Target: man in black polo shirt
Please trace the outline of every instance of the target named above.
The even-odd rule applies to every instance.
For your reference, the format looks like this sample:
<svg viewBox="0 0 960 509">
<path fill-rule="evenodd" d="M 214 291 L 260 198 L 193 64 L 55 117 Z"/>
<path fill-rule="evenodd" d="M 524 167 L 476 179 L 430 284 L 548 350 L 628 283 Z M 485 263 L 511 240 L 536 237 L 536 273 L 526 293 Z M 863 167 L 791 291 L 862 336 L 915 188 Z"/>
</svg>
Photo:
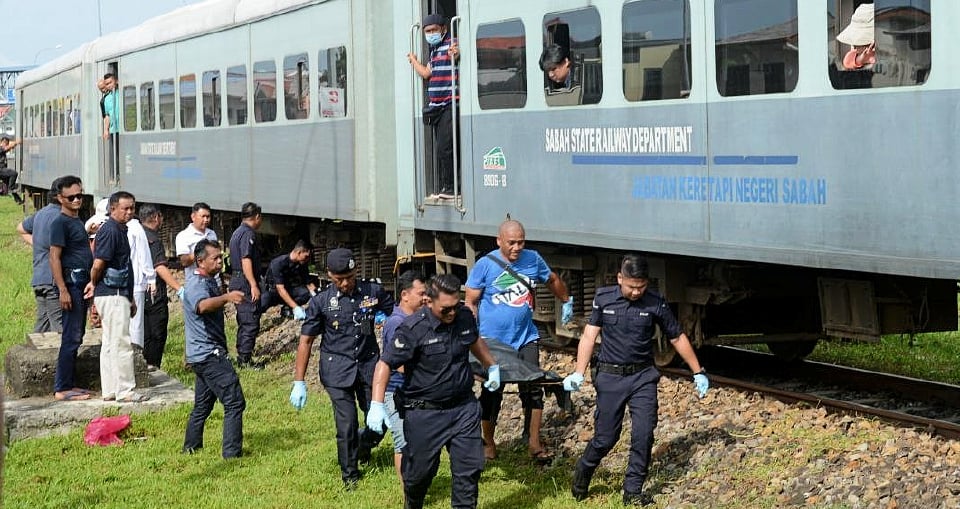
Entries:
<svg viewBox="0 0 960 509">
<path fill-rule="evenodd" d="M 159 230 L 163 222 L 163 215 L 155 205 L 145 204 L 140 207 L 139 216 L 147 237 L 151 258 L 157 277 L 153 292 L 145 297 L 144 322 L 144 347 L 143 354 L 149 368 L 159 368 L 167 339 L 169 315 L 167 289 L 168 285 L 182 298 L 184 288 L 176 279 L 168 267 L 165 249 L 159 235 Z"/>
<path fill-rule="evenodd" d="M 407 444 L 403 451 L 402 470 L 406 509 L 422 509 L 426 494 L 439 466 L 441 450 L 446 447 L 449 453 L 452 482 L 452 507 L 476 507 L 479 479 L 484 465 L 483 444 L 480 432 L 480 406 L 473 392 L 473 373 L 469 364 L 470 352 L 488 369 L 488 379 L 483 385 L 486 390 L 495 391 L 500 385 L 499 367 L 478 332 L 475 318 L 470 310 L 460 304 L 460 280 L 451 273 L 433 276 L 426 286 L 427 304 L 402 322 L 394 335 L 393 341 L 384 345 L 384 351 L 374 374 L 373 402 L 367 416 L 367 428 L 380 430 L 388 425 L 384 404 L 385 390 L 391 371 L 403 367 L 405 378 L 401 408 Z"/>
<path fill-rule="evenodd" d="M 264 364 L 251 360 L 260 326 L 260 295 L 259 282 L 261 272 L 259 246 L 256 231 L 260 227 L 262 220 L 261 207 L 254 202 L 246 202 L 241 209 L 242 224 L 233 232 L 229 244 L 232 273 L 228 289 L 242 291 L 246 297 L 236 305 L 237 335 L 236 341 L 237 355 L 237 363 L 239 367 L 257 370 L 263 370 Z"/>
<path fill-rule="evenodd" d="M 308 263 L 313 246 L 305 240 L 299 240 L 289 254 L 283 254 L 276 257 L 270 262 L 266 276 L 266 282 L 267 288 L 261 298 L 261 313 L 277 304 L 283 303 L 292 310 L 293 316 L 298 320 L 306 319 L 306 313 L 302 306 L 308 302 L 316 288 L 314 284 L 310 282 Z"/>
</svg>

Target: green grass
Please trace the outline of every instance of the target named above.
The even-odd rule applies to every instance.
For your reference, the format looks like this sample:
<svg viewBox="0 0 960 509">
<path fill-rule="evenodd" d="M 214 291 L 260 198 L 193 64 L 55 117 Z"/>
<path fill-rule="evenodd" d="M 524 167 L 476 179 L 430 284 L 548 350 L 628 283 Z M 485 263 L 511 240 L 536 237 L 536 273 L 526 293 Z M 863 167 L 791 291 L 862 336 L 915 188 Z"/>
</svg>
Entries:
<svg viewBox="0 0 960 509">
<path fill-rule="evenodd" d="M 335 430 L 329 400 L 312 385 L 307 407 L 299 414 L 288 404 L 293 356 L 286 354 L 262 372 L 243 371 L 240 375 L 248 404 L 244 417 L 244 458 L 228 461 L 221 460 L 222 409 L 219 404 L 207 423 L 204 451 L 190 456 L 179 454 L 190 404 L 151 415 L 134 415 L 123 447 L 90 447 L 83 445 L 81 429 L 60 437 L 23 440 L 11 444 L 4 463 L 3 506 L 14 508 L 202 508 L 206 509 L 315 507 L 378 508 L 402 507 L 402 491 L 394 475 L 389 438 L 374 453 L 374 459 L 356 493 L 343 493 L 336 458 Z M 598 470 L 589 500 L 577 505 L 569 495 L 570 458 L 544 470 L 533 466 L 526 457 L 525 447 L 512 449 L 504 444 L 499 458 L 484 471 L 480 489 L 480 507 L 493 508 L 620 507 L 621 471 Z M 915 364 L 917 376 L 958 381 L 957 369 L 951 365 L 958 356 L 957 335 L 922 336 L 913 348 L 894 337 L 878 345 L 821 344 L 812 357 L 867 368 L 891 369 Z M 34 309 L 30 286 L 30 251 L 12 231 L 23 215 L 10 199 L 0 199 L 0 316 L 7 317 L 0 331 L 0 354 L 21 341 L 33 326 Z M 784 458 L 768 452 L 752 456 L 737 480 L 760 508 L 778 506 L 765 481 L 771 472 L 785 469 Z M 163 369 L 190 386 L 194 377 L 183 369 L 183 324 L 179 317 L 173 318 Z M 449 466 L 445 458 L 428 497 L 427 508 L 449 508 Z M 785 448 L 810 450 L 809 455 L 846 446 L 787 434 Z M 650 486 L 676 482 L 676 474 L 651 472 Z M 788 463 L 808 461 L 805 455 Z M 770 432 L 784 433 L 790 426 Z M 316 357 L 309 368 L 316 370 Z"/>
</svg>

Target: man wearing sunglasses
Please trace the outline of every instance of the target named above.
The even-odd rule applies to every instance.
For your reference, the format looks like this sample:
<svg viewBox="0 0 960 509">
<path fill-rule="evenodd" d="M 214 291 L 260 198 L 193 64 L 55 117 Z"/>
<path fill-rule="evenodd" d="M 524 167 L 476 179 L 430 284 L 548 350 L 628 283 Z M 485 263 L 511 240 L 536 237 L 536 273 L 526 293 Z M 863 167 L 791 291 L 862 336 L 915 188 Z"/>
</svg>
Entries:
<svg viewBox="0 0 960 509">
<path fill-rule="evenodd" d="M 427 304 L 402 322 L 390 342 L 384 344 L 383 358 L 377 364 L 374 380 L 373 402 L 367 416 L 367 428 L 382 430 L 389 424 L 384 405 L 386 387 L 392 370 L 403 367 L 405 377 L 400 406 L 406 442 L 402 457 L 402 472 L 406 509 L 418 509 L 423 507 L 425 497 L 439 466 L 442 448 L 449 452 L 452 483 L 452 507 L 477 507 L 478 483 L 484 464 L 483 447 L 480 432 L 480 406 L 473 392 L 473 373 L 469 363 L 469 353 L 473 354 L 488 371 L 488 379 L 484 383 L 485 392 L 496 391 L 500 385 L 499 367 L 477 329 L 475 318 L 470 310 L 460 305 L 460 280 L 452 274 L 439 274 L 430 279 L 426 285 Z"/>
<path fill-rule="evenodd" d="M 358 404 L 366 415 L 370 403 L 373 373 L 380 355 L 373 322 L 378 311 L 386 315 L 393 312 L 394 300 L 379 283 L 357 280 L 358 266 L 350 249 L 338 248 L 329 252 L 327 258 L 327 275 L 333 281 L 326 289 L 312 297 L 308 305 L 306 318 L 302 326 L 295 364 L 295 375 L 290 401 L 296 409 L 301 410 L 306 402 L 305 375 L 315 337 L 322 335 L 320 350 L 319 377 L 334 407 L 338 456 L 344 488 L 354 489 L 361 476 L 357 462 L 369 460 L 370 450 L 383 439 L 384 430 L 358 429 Z"/>
<path fill-rule="evenodd" d="M 78 217 L 83 200 L 82 180 L 75 176 L 64 176 L 53 183 L 61 207 L 60 214 L 50 225 L 50 241 L 49 260 L 51 272 L 58 292 L 61 309 L 61 342 L 56 369 L 54 387 L 56 399 L 64 402 L 90 399 L 89 391 L 75 386 L 75 373 L 77 354 L 84 333 L 87 303 L 83 295 L 84 288 L 89 280 L 93 259 L 83 221 Z"/>
</svg>

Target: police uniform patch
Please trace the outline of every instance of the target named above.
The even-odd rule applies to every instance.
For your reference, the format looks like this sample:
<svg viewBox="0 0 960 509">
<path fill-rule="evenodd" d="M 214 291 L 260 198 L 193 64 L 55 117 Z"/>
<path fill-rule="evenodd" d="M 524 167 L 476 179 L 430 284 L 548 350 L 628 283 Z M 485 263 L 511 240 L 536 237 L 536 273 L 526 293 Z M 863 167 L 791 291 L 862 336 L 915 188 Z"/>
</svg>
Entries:
<svg viewBox="0 0 960 509">
<path fill-rule="evenodd" d="M 339 308 L 339 304 L 338 300 L 336 296 L 330 298 L 329 303 L 329 309 L 332 310 L 338 310 Z"/>
</svg>

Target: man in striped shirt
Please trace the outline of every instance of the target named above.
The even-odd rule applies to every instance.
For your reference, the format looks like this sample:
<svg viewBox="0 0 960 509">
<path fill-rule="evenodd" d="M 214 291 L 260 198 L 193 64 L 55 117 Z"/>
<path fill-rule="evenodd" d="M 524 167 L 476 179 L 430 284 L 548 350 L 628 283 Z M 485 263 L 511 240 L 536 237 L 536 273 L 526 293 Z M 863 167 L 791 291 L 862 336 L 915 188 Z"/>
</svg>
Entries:
<svg viewBox="0 0 960 509">
<path fill-rule="evenodd" d="M 416 73 L 428 82 L 427 93 L 429 102 L 423 111 L 424 123 L 432 125 L 438 166 L 438 181 L 434 183 L 438 199 L 454 199 L 456 194 L 454 187 L 454 144 L 452 122 L 452 103 L 460 98 L 456 86 L 458 79 L 455 65 L 459 57 L 458 43 L 452 39 L 447 27 L 447 19 L 438 14 L 431 14 L 424 17 L 422 24 L 425 39 L 430 48 L 429 63 L 425 65 L 419 61 L 414 53 L 408 53 L 407 58 Z"/>
</svg>

